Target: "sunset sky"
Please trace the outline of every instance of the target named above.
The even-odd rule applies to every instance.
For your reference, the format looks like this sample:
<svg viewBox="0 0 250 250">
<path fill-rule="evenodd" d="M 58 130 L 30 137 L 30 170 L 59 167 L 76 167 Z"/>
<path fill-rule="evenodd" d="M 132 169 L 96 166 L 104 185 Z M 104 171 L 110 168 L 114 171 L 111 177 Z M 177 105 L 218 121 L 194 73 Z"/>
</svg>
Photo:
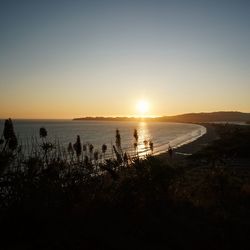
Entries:
<svg viewBox="0 0 250 250">
<path fill-rule="evenodd" d="M 0 118 L 69 118 L 87 116 L 125 116 L 138 115 L 137 105 L 140 100 L 145 100 L 148 106 L 147 115 L 161 116 L 192 112 L 229 110 L 250 112 L 250 0 L 244 0 L 215 0 L 182 0 L 121 1 L 117 0 L 112 1 L 48 0 L 36 1 L 16 0 L 2 0 L 0 6 Z"/>
</svg>

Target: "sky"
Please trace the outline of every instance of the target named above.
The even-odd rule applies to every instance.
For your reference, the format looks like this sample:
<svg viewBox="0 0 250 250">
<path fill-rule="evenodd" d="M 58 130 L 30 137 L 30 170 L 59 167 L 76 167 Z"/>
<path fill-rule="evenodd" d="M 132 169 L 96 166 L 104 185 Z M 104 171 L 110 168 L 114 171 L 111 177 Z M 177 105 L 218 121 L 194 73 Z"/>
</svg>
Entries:
<svg viewBox="0 0 250 250">
<path fill-rule="evenodd" d="M 1 0 L 0 5 L 0 118 L 68 118 L 88 116 L 138 116 L 137 104 L 140 99 L 147 102 L 149 108 L 146 115 L 151 116 L 173 115 L 182 113 L 220 111 L 224 110 L 250 112 L 250 0 L 244 0 L 209 0 L 175 0 L 171 1 L 165 0 L 124 1 L 116 0 L 91 0 L 87 1 L 73 0 L 14 1 L 10 0 Z"/>
</svg>

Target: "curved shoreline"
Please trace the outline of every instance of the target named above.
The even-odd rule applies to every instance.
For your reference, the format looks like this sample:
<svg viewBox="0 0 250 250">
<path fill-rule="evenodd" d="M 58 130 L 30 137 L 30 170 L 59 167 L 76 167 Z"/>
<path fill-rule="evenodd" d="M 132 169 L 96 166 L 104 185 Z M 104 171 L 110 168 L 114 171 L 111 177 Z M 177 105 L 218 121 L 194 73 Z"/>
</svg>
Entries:
<svg viewBox="0 0 250 250">
<path fill-rule="evenodd" d="M 196 125 L 200 125 L 206 128 L 206 133 L 202 135 L 196 139 L 190 142 L 180 146 L 181 147 L 174 148 L 175 157 L 177 156 L 179 157 L 184 156 L 191 155 L 197 152 L 202 148 L 208 145 L 215 140 L 219 138 L 218 134 L 217 134 L 213 125 L 214 124 L 209 124 L 207 123 L 203 124 L 201 123 Z M 168 156 L 168 152 L 167 151 L 158 155 L 156 155 L 160 157 L 164 157 Z"/>
<path fill-rule="evenodd" d="M 201 137 L 207 133 L 207 128 L 204 126 L 200 124 L 194 124 L 200 126 L 199 133 L 200 134 L 193 136 L 195 137 L 191 136 L 191 138 L 183 142 L 177 143 L 174 147 L 173 145 L 173 149 L 178 149 L 185 145 L 189 144 L 197 140 Z M 173 140 L 173 141 L 177 141 L 175 140 L 177 139 Z"/>
</svg>

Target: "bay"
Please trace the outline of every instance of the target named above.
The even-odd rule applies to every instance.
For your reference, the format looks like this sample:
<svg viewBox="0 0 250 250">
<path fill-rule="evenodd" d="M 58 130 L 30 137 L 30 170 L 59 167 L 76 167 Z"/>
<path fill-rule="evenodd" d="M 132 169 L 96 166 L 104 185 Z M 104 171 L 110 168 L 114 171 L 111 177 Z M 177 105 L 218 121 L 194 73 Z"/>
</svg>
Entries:
<svg viewBox="0 0 250 250">
<path fill-rule="evenodd" d="M 206 132 L 206 128 L 200 125 L 194 124 L 160 122 L 143 122 L 103 121 L 83 121 L 61 120 L 13 120 L 14 128 L 19 141 L 24 147 L 35 142 L 38 144 L 42 142 L 39 136 L 39 130 L 42 126 L 48 131 L 47 141 L 59 144 L 66 149 L 69 143 L 70 142 L 74 143 L 78 134 L 80 136 L 82 144 L 93 144 L 95 150 L 101 151 L 102 144 L 106 144 L 108 148 L 107 152 L 107 156 L 112 154 L 112 145 L 115 145 L 115 134 L 117 128 L 119 130 L 121 137 L 121 144 L 123 151 L 131 155 L 135 154 L 134 144 L 135 140 L 133 136 L 134 129 L 137 129 L 139 138 L 138 141 L 138 151 L 141 156 L 150 153 L 149 146 L 144 144 L 147 142 L 152 141 L 154 146 L 154 154 L 158 154 L 167 150 L 169 146 L 175 148 L 195 140 Z M 3 131 L 4 124 L 4 120 L 0 120 L 0 131 Z"/>
</svg>

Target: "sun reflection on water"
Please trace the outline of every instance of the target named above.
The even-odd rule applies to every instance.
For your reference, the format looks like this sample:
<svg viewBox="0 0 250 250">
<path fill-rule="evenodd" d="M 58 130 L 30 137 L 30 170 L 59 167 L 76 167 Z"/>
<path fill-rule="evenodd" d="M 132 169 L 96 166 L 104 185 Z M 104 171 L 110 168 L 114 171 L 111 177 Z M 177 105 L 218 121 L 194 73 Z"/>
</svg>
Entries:
<svg viewBox="0 0 250 250">
<path fill-rule="evenodd" d="M 138 143 L 137 148 L 139 156 L 145 156 L 150 153 L 149 143 L 152 138 L 151 134 L 149 133 L 148 124 L 145 122 L 140 122 L 138 125 L 137 131 L 138 133 Z"/>
</svg>

